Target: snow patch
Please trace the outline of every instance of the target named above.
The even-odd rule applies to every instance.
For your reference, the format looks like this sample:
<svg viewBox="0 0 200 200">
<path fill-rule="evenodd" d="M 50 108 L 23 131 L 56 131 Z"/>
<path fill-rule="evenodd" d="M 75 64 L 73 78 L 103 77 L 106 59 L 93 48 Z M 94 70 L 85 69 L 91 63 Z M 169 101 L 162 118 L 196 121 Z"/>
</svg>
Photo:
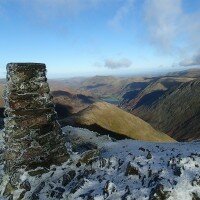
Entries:
<svg viewBox="0 0 200 200">
<path fill-rule="evenodd" d="M 84 129 L 67 126 L 62 129 L 66 139 L 66 147 L 70 153 L 70 159 L 60 166 L 53 165 L 50 169 L 46 169 L 45 173 L 34 175 L 29 172 L 25 171 L 21 177 L 21 184 L 26 181 L 30 184 L 30 190 L 26 191 L 24 199 L 57 199 L 80 200 L 85 199 L 104 200 L 102 199 L 116 200 L 121 199 L 126 200 L 131 199 L 144 200 L 153 199 L 158 196 L 162 199 L 177 200 L 190 200 L 195 197 L 200 199 L 200 142 L 180 143 L 158 143 L 138 141 L 129 139 L 115 141 L 107 136 L 102 136 L 97 133 Z M 16 196 L 20 194 L 22 189 L 15 190 Z M 0 177 L 3 173 L 2 165 L 0 165 Z M 36 171 L 40 171 L 39 167 Z"/>
</svg>

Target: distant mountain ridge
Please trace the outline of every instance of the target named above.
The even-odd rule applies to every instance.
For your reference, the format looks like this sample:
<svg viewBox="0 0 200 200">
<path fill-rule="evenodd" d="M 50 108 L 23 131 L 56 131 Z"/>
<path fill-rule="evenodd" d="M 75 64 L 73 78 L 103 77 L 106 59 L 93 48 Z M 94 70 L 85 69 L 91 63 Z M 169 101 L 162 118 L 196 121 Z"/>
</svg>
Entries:
<svg viewBox="0 0 200 200">
<path fill-rule="evenodd" d="M 183 141 L 199 139 L 199 129 L 198 122 L 200 119 L 198 114 L 188 115 L 188 118 L 185 122 L 185 118 L 181 116 L 175 117 L 174 113 L 178 111 L 179 108 L 175 105 L 174 110 L 172 115 L 166 114 L 168 112 L 166 111 L 162 113 L 161 110 L 159 116 L 155 114 L 155 113 L 164 108 L 159 109 L 157 105 L 161 104 L 164 99 L 168 99 L 167 96 L 172 96 L 169 94 L 173 93 L 177 95 L 177 97 L 173 96 L 176 102 L 182 101 L 183 102 L 187 100 L 186 95 L 180 94 L 179 92 L 175 92 L 180 87 L 183 85 L 186 85 L 200 78 L 200 68 L 194 69 L 188 69 L 183 71 L 173 72 L 167 74 L 162 76 L 154 77 L 141 77 L 125 78 L 105 76 L 101 77 L 102 76 L 93 77 L 85 79 L 77 88 L 84 91 L 88 91 L 92 96 L 94 95 L 97 97 L 103 97 L 107 102 L 106 97 L 116 97 L 119 102 L 119 106 L 129 112 L 130 112 L 146 121 L 151 124 L 155 128 L 168 133 L 172 137 L 178 140 Z M 190 96 L 188 103 L 191 108 L 192 112 L 198 112 L 199 110 L 197 105 L 200 97 L 198 88 L 193 94 L 190 87 L 188 87 L 185 92 Z M 171 110 L 170 103 L 166 102 L 166 106 L 169 106 L 168 110 Z M 181 107 L 183 111 L 187 107 L 187 103 L 184 103 L 185 107 Z M 180 115 L 186 115 L 187 119 L 187 113 L 185 112 L 180 112 Z M 162 123 L 160 123 L 160 118 L 162 118 Z M 166 123 L 170 125 L 162 125 Z M 177 128 L 178 124 L 181 127 Z M 173 100 L 169 100 L 170 102 Z M 169 122 L 173 121 L 173 123 Z"/>
<path fill-rule="evenodd" d="M 192 80 L 194 80 L 194 78 L 190 78 L 174 77 L 158 77 L 158 78 L 151 81 L 147 86 L 140 90 L 134 98 L 130 99 L 123 99 L 121 102 L 121 106 L 126 109 L 131 110 L 133 110 L 138 108 L 141 106 L 149 106 L 155 102 L 157 100 L 163 96 L 169 91 L 173 91 L 175 89 L 180 85 L 183 83 L 188 82 Z"/>
<path fill-rule="evenodd" d="M 200 77 L 200 69 L 198 68 L 192 68 L 194 69 L 189 69 L 177 72 L 172 72 L 167 74 L 167 76 L 171 76 L 184 77 L 191 77 L 196 78 Z"/>
<path fill-rule="evenodd" d="M 199 114 L 199 107 L 198 107 L 200 95 L 199 94 L 199 89 L 193 90 L 190 84 L 194 82 L 200 78 L 200 69 L 189 69 L 187 70 L 169 73 L 165 75 L 154 77 L 122 77 L 106 76 L 84 77 L 79 77 L 67 79 L 49 80 L 56 110 L 58 114 L 59 119 L 64 119 L 86 108 L 98 100 L 102 100 L 116 104 L 121 108 L 141 118 L 149 123 L 154 127 L 162 132 L 167 133 L 172 137 L 180 141 L 185 141 L 199 139 L 199 123 L 200 119 Z M 3 128 L 3 100 L 1 97 L 0 102 L 0 124 Z M 2 78 L 0 81 L 0 94 L 2 95 L 5 82 Z M 179 107 L 182 109 L 179 116 L 174 113 L 178 113 Z M 184 87 L 184 94 L 180 91 L 180 87 Z M 171 103 L 176 104 L 171 110 Z M 191 113 L 189 115 L 186 111 L 189 109 Z M 177 104 L 181 101 L 183 106 Z M 165 112 L 161 112 L 162 109 Z"/>
<path fill-rule="evenodd" d="M 154 127 L 168 134 L 179 141 L 183 141 L 194 140 L 200 139 L 200 83 L 200 79 L 199 79 L 181 84 L 179 87 L 172 91 L 167 92 L 163 97 L 159 99 L 149 106 L 142 106 L 133 110 L 132 112 L 143 119 L 148 122 Z"/>
</svg>

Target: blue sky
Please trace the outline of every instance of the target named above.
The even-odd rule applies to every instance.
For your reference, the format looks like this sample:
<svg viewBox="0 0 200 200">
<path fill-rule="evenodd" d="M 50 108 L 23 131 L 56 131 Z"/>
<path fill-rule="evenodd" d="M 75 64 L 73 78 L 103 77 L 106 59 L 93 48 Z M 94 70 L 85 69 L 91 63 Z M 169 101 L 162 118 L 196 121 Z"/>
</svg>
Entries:
<svg viewBox="0 0 200 200">
<path fill-rule="evenodd" d="M 0 53 L 1 57 L 0 62 L 1 69 L 0 76 L 5 76 L 5 67 L 7 62 L 44 62 L 47 66 L 49 77 L 87 76 L 94 75 L 126 75 L 167 71 L 171 71 L 190 68 L 199 67 L 200 63 L 200 0 L 0 0 Z"/>
</svg>

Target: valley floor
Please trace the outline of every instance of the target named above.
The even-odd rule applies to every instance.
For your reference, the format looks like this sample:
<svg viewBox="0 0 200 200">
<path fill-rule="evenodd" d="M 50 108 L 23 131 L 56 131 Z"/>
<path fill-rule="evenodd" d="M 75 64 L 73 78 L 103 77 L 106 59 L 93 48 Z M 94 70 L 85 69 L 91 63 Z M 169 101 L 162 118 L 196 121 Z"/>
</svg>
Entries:
<svg viewBox="0 0 200 200">
<path fill-rule="evenodd" d="M 61 166 L 52 166 L 51 169 L 42 169 L 38 168 L 33 171 L 24 171 L 21 180 L 20 187 L 14 193 L 14 199 L 18 199 L 19 195 L 24 195 L 24 199 L 34 199 L 43 200 L 47 199 L 86 200 L 121 200 L 154 200 L 158 199 L 162 200 L 166 199 L 173 200 L 195 200 L 200 199 L 200 142 L 182 143 L 161 143 L 145 142 L 127 139 L 125 140 L 115 141 L 107 136 L 101 136 L 86 129 L 75 128 L 68 126 L 63 128 L 63 132 L 66 137 L 66 146 L 72 157 Z M 6 177 L 3 173 L 3 163 L 0 167 L 0 183 L 2 182 L 0 190 L 3 194 L 3 186 L 6 182 Z"/>
</svg>

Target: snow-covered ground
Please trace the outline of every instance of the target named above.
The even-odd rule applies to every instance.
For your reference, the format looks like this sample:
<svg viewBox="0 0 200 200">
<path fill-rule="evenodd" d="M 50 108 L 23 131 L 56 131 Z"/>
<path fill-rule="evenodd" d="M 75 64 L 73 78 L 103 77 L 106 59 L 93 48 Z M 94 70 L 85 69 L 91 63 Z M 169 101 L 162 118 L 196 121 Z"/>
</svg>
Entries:
<svg viewBox="0 0 200 200">
<path fill-rule="evenodd" d="M 159 143 L 136 141 L 130 139 L 115 141 L 106 136 L 101 136 L 86 129 L 75 128 L 67 126 L 63 130 L 67 141 L 66 146 L 72 157 L 61 166 L 52 166 L 51 169 L 36 169 L 35 171 L 23 172 L 19 188 L 14 193 L 14 199 L 24 195 L 23 199 L 42 200 L 49 199 L 84 200 L 121 200 L 143 200 L 148 199 L 152 200 L 156 199 L 165 200 L 163 199 L 176 200 L 195 200 L 200 199 L 200 142 L 182 143 Z M 0 181 L 3 173 L 2 166 L 0 164 Z M 4 191 L 1 186 L 0 190 Z"/>
</svg>

